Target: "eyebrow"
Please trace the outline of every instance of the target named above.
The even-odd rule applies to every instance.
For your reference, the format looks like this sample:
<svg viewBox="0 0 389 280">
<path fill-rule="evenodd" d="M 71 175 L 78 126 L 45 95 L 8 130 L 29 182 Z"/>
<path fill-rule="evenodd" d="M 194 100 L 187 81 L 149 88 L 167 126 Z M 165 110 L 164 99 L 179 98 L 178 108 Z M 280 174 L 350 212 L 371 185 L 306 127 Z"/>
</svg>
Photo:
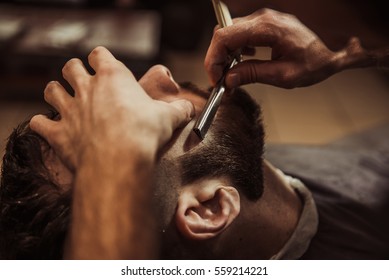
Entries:
<svg viewBox="0 0 389 280">
<path fill-rule="evenodd" d="M 197 95 L 205 99 L 208 99 L 212 88 L 211 87 L 206 90 L 202 89 L 196 85 L 191 82 L 183 82 L 179 83 L 180 87 L 188 91 L 192 92 Z"/>
</svg>

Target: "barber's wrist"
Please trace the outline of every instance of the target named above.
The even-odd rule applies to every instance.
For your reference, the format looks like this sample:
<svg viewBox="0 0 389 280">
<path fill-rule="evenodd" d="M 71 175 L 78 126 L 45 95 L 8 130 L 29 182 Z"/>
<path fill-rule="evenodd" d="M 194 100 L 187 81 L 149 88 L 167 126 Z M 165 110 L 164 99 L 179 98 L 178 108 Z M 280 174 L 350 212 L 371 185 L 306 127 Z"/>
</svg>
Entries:
<svg viewBox="0 0 389 280">
<path fill-rule="evenodd" d="M 128 137 L 123 136 L 120 138 L 116 137 L 109 137 L 109 139 L 100 139 L 103 137 L 97 137 L 89 142 L 79 149 L 81 151 L 78 156 L 78 165 L 84 165 L 97 164 L 101 161 L 105 166 L 109 163 L 115 164 L 119 162 L 123 163 L 144 164 L 152 164 L 155 160 L 158 146 L 157 139 L 150 137 L 138 137 L 134 136 Z"/>
<path fill-rule="evenodd" d="M 105 159 L 99 156 L 95 157 L 88 151 L 79 169 L 77 170 L 73 195 L 73 204 L 72 229 L 70 233 L 71 249 L 68 257 L 80 259 L 86 258 L 113 259 L 152 258 L 152 250 L 143 250 L 137 243 L 154 245 L 154 238 L 150 233 L 154 232 L 154 218 L 147 209 L 151 209 L 150 201 L 151 191 L 151 178 L 153 163 L 146 159 L 141 155 L 135 153 L 131 155 L 118 155 Z M 142 211 L 138 211 L 139 204 L 145 206 Z M 141 237 L 136 234 L 141 232 Z M 135 229 L 134 224 L 139 225 Z"/>
<path fill-rule="evenodd" d="M 152 167 L 154 164 L 156 156 L 156 145 L 134 144 L 133 145 L 119 146 L 121 145 L 114 146 L 110 145 L 98 147 L 89 147 L 84 150 L 80 156 L 78 162 L 79 168 L 86 166 L 93 166 L 96 170 L 104 169 L 104 172 L 110 172 L 120 174 L 120 172 L 136 172 L 136 169 L 143 169 Z"/>
</svg>

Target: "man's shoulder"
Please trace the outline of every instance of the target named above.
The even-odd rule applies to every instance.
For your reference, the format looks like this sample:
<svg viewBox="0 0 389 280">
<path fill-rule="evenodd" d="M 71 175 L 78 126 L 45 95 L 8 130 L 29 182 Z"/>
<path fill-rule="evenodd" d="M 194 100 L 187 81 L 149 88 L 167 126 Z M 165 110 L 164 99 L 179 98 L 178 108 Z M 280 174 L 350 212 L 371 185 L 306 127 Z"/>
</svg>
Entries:
<svg viewBox="0 0 389 280">
<path fill-rule="evenodd" d="M 334 195 L 348 197 L 352 199 L 369 201 L 384 193 L 389 193 L 389 188 L 384 186 L 389 186 L 389 123 L 369 130 L 364 132 L 349 136 L 334 142 L 327 145 L 316 146 L 300 145 L 272 145 L 267 147 L 265 156 L 269 161 L 284 172 L 295 176 L 307 183 L 308 187 L 314 194 L 321 191 L 328 191 L 327 195 Z M 389 195 L 384 198 L 388 200 Z"/>
<path fill-rule="evenodd" d="M 319 229 L 310 246 L 305 258 L 343 259 L 378 258 L 389 257 L 389 225 L 386 217 L 389 212 L 389 124 L 356 135 L 350 136 L 325 146 L 280 145 L 268 147 L 266 155 L 267 159 L 286 173 L 302 180 L 312 193 L 319 213 Z"/>
</svg>

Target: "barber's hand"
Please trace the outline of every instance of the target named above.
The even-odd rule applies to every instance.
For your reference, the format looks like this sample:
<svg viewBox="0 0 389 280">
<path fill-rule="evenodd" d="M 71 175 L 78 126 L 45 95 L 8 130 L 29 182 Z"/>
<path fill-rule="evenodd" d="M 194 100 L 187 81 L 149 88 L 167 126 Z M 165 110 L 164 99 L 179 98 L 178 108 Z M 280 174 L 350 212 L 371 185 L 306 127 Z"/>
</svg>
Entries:
<svg viewBox="0 0 389 280">
<path fill-rule="evenodd" d="M 340 71 L 341 65 L 347 63 L 343 61 L 353 53 L 358 52 L 359 42 L 351 40 L 348 49 L 337 52 L 330 51 L 323 42 L 310 30 L 299 21 L 295 16 L 268 9 L 258 11 L 247 17 L 235 19 L 233 25 L 215 31 L 205 59 L 205 67 L 212 83 L 215 84 L 221 77 L 228 59 L 228 55 L 239 49 L 249 49 L 258 46 L 266 46 L 272 48 L 272 55 L 271 60 L 247 60 L 238 64 L 229 71 L 226 80 L 226 85 L 230 88 L 245 84 L 259 82 L 285 88 L 290 88 L 306 86 L 316 83 L 325 79 L 336 72 Z"/>
<path fill-rule="evenodd" d="M 74 90 L 74 98 L 57 82 L 52 82 L 47 85 L 44 94 L 45 100 L 60 112 L 61 120 L 50 120 L 41 115 L 33 117 L 30 123 L 30 127 L 45 138 L 69 168 L 73 170 L 77 169 L 86 153 L 93 154 L 104 159 L 113 156 L 133 157 L 140 154 L 147 160 L 153 161 L 158 151 L 171 137 L 176 128 L 187 123 L 195 112 L 193 106 L 189 101 L 181 100 L 169 103 L 154 100 L 149 97 L 135 79 L 131 72 L 106 49 L 99 46 L 90 53 L 88 58 L 90 66 L 95 70 L 95 75 L 90 74 L 79 59 L 73 59 L 67 62 L 63 69 L 63 75 Z"/>
</svg>

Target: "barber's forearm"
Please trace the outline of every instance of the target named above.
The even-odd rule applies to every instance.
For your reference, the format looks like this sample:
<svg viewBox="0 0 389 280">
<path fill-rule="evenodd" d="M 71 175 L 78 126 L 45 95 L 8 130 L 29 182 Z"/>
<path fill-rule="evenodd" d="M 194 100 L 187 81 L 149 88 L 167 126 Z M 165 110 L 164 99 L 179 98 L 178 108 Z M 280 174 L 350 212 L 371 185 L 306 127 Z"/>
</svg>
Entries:
<svg viewBox="0 0 389 280">
<path fill-rule="evenodd" d="M 363 47 L 360 42 L 357 38 L 352 38 L 349 43 L 342 51 L 338 52 L 335 60 L 336 68 L 340 71 L 347 69 L 355 68 L 372 67 L 382 68 L 389 67 L 389 46 L 384 47 L 375 49 L 367 49 Z"/>
<path fill-rule="evenodd" d="M 68 237 L 68 248 L 65 257 L 72 259 L 146 259 L 155 257 L 155 232 L 150 200 L 151 186 L 150 175 L 153 168 L 153 161 L 135 153 L 131 153 L 131 157 L 119 155 L 110 159 L 98 157 L 92 155 L 78 171 L 75 182 L 71 225 Z"/>
</svg>

